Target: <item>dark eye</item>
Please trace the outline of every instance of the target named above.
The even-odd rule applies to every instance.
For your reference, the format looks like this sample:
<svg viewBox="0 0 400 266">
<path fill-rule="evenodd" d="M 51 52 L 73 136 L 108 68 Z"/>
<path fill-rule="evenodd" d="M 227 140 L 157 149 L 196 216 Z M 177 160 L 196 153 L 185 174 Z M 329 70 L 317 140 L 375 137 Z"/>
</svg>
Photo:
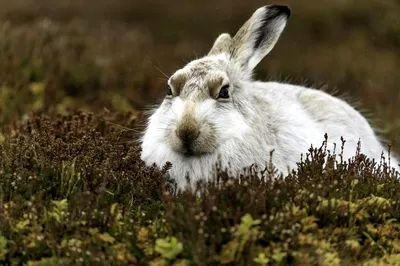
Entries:
<svg viewBox="0 0 400 266">
<path fill-rule="evenodd" d="M 229 85 L 224 85 L 220 90 L 218 97 L 219 98 L 225 99 L 229 98 Z"/>
<path fill-rule="evenodd" d="M 172 96 L 172 90 L 170 86 L 168 84 L 167 86 L 167 96 Z"/>
</svg>

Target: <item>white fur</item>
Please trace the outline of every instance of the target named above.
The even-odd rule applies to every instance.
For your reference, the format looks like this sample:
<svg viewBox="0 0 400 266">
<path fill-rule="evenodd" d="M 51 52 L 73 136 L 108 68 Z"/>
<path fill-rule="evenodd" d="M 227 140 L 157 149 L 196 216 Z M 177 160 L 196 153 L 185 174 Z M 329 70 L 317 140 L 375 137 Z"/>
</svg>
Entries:
<svg viewBox="0 0 400 266">
<path fill-rule="evenodd" d="M 165 99 L 150 117 L 142 142 L 142 151 L 141 158 L 149 165 L 155 164 L 160 168 L 167 162 L 173 163 L 169 173 L 177 182 L 180 189 L 187 185 L 185 177 L 188 173 L 192 181 L 211 177 L 219 160 L 223 168 L 228 167 L 233 174 L 242 173 L 242 169 L 256 163 L 262 169 L 269 163 L 270 151 L 274 150 L 272 161 L 274 165 L 282 174 L 287 175 L 290 170 L 296 168 L 296 164 L 311 146 L 320 147 L 324 140 L 324 134 L 328 133 L 328 148 L 331 152 L 336 143 L 336 153 L 340 153 L 341 136 L 347 141 L 344 147 L 344 159 L 347 160 L 356 154 L 357 144 L 361 140 L 361 152 L 379 162 L 383 152 L 387 159 L 387 151 L 378 138 L 366 119 L 358 111 L 343 100 L 312 88 L 275 82 L 252 81 L 251 76 L 252 70 L 258 63 L 273 47 L 286 24 L 285 16 L 277 16 L 268 26 L 272 34 L 266 37 L 265 44 L 256 51 L 248 51 L 255 41 L 255 32 L 259 31 L 262 17 L 271 13 L 268 5 L 256 11 L 240 35 L 233 38 L 232 45 L 238 45 L 235 50 L 244 52 L 233 56 L 229 54 L 233 47 L 213 47 L 213 51 L 218 51 L 217 55 L 212 54 L 193 61 L 175 73 L 190 73 L 201 63 L 214 61 L 218 68 L 209 70 L 212 76 L 221 76 L 231 83 L 231 102 L 223 103 L 226 108 L 218 109 L 218 101 L 210 97 L 199 101 L 198 92 L 207 90 L 204 80 L 198 77 L 190 77 L 190 84 L 183 89 L 191 92 L 186 100 L 178 96 L 171 99 Z M 197 156 L 187 156 L 173 150 L 166 140 L 166 134 L 170 134 L 182 117 L 187 100 L 196 102 L 195 119 L 201 125 L 211 121 L 215 127 L 215 133 L 218 145 L 213 153 Z M 391 166 L 399 170 L 397 158 L 391 155 Z M 214 45 L 226 45 L 228 38 L 223 43 Z"/>
</svg>

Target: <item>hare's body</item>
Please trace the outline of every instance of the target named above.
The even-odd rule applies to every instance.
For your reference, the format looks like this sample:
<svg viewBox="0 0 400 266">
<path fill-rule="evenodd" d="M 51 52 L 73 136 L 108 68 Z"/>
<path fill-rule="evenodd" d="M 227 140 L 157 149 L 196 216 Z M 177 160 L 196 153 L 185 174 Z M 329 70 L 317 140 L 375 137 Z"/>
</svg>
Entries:
<svg viewBox="0 0 400 266">
<path fill-rule="evenodd" d="M 361 152 L 378 161 L 386 150 L 377 137 L 368 122 L 358 111 L 342 100 L 320 91 L 304 87 L 273 82 L 260 82 L 251 80 L 251 71 L 265 55 L 272 49 L 284 27 L 291 11 L 286 7 L 273 5 L 259 8 L 232 39 L 227 33 L 220 36 L 207 56 L 193 61 L 175 73 L 169 80 L 170 91 L 167 97 L 151 116 L 142 143 L 142 159 L 149 165 L 155 164 L 162 168 L 168 161 L 173 164 L 169 172 L 181 188 L 186 185 L 186 174 L 193 180 L 211 177 L 217 163 L 221 163 L 222 168 L 228 168 L 233 174 L 237 174 L 254 163 L 263 169 L 270 160 L 270 153 L 273 149 L 272 164 L 284 174 L 293 169 L 311 145 L 318 148 L 323 144 L 325 132 L 328 136 L 328 149 L 333 150 L 336 143 L 336 152 L 340 152 L 341 137 L 345 138 L 344 160 L 356 155 L 357 142 L 361 141 Z M 390 164 L 395 167 L 399 164 L 393 156 Z"/>
</svg>

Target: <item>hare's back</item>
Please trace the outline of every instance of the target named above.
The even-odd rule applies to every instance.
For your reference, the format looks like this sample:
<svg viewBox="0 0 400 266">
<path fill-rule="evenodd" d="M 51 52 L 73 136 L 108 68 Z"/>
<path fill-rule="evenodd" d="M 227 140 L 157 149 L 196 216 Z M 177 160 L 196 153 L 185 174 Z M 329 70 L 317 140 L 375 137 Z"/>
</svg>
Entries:
<svg viewBox="0 0 400 266">
<path fill-rule="evenodd" d="M 368 120 L 363 115 L 347 102 L 341 99 L 319 90 L 295 85 L 285 84 L 274 82 L 257 82 L 255 87 L 258 89 L 264 89 L 270 95 L 280 103 L 276 103 L 284 114 L 288 106 L 296 106 L 298 111 L 292 114 L 294 119 L 299 116 L 308 121 L 303 127 L 309 127 L 310 132 L 321 132 L 328 134 L 329 142 L 340 146 L 341 136 L 346 140 L 347 152 L 354 155 L 357 144 L 360 139 L 362 151 L 368 155 L 376 158 L 380 156 L 384 148 Z"/>
<path fill-rule="evenodd" d="M 342 137 L 346 140 L 347 151 L 345 153 L 347 158 L 353 156 L 359 142 L 361 142 L 361 152 L 374 159 L 379 162 L 383 153 L 387 161 L 388 158 L 387 147 L 381 140 L 376 133 L 371 123 L 359 111 L 344 100 L 330 95 L 327 93 L 313 89 L 304 89 L 299 91 L 297 98 L 299 102 L 303 107 L 305 111 L 309 113 L 310 117 L 320 125 L 336 142 Z M 390 157 L 391 166 L 400 171 L 400 167 L 397 155 L 391 152 Z"/>
<path fill-rule="evenodd" d="M 353 138 L 357 139 L 362 138 L 364 141 L 377 140 L 375 133 L 370 124 L 365 117 L 350 104 L 339 98 L 332 96 L 325 92 L 309 88 L 305 88 L 299 90 L 296 96 L 298 102 L 302 107 L 303 110 L 308 114 L 310 118 L 322 127 L 328 132 L 331 132 L 331 135 L 340 135 L 351 139 Z"/>
</svg>

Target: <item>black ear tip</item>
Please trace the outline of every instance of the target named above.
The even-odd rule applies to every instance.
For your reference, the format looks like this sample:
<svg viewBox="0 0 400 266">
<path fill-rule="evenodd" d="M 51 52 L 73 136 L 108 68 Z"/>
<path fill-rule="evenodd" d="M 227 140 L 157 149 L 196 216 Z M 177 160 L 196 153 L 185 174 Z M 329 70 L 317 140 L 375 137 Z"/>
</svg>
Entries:
<svg viewBox="0 0 400 266">
<path fill-rule="evenodd" d="M 281 15 L 285 15 L 288 19 L 291 15 L 291 10 L 288 5 L 283 5 L 273 4 L 275 5 L 271 5 L 267 6 L 267 9 L 272 11 L 274 12 L 276 16 Z"/>
</svg>

